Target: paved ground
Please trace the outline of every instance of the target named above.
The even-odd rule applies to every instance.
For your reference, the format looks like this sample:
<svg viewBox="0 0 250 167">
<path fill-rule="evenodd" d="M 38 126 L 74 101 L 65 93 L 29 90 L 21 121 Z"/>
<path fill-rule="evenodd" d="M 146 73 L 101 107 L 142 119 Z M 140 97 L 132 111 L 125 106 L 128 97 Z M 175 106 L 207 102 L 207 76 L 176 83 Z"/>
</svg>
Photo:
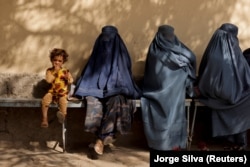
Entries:
<svg viewBox="0 0 250 167">
<path fill-rule="evenodd" d="M 149 166 L 149 152 L 146 146 L 141 144 L 137 145 L 140 147 L 121 145 L 114 145 L 110 147 L 106 147 L 105 150 L 104 155 L 100 156 L 97 156 L 90 151 L 87 143 L 69 148 L 67 152 L 63 153 L 63 151 L 59 144 L 53 141 L 47 142 L 45 147 L 37 142 L 23 143 L 19 142 L 11 143 L 7 141 L 0 141 L 0 167 L 28 167 L 65 167 L 144 167 Z M 214 144 L 209 146 L 210 151 L 217 151 L 222 149 L 221 145 L 217 145 L 213 143 Z M 191 149 L 193 151 L 198 150 L 195 144 Z"/>
<path fill-rule="evenodd" d="M 149 166 L 149 153 L 147 149 L 137 148 L 132 148 L 118 147 L 114 146 L 105 148 L 105 152 L 104 155 L 96 157 L 97 156 L 90 156 L 93 155 L 89 149 L 81 147 L 70 150 L 70 152 L 62 153 L 61 147 L 57 145 L 54 149 L 55 142 L 49 142 L 47 148 L 42 148 L 36 143 L 30 143 L 30 146 L 26 146 L 22 143 L 11 143 L 2 141 L 0 144 L 0 166 L 3 167 L 37 167 L 35 166 L 42 167 L 100 167 L 142 167 Z"/>
<path fill-rule="evenodd" d="M 8 112 L 2 112 L 0 124 L 0 167 L 145 167 L 149 166 L 149 152 L 143 132 L 142 124 L 139 118 L 136 120 L 133 125 L 132 133 L 118 139 L 114 146 L 105 148 L 104 155 L 95 157 L 88 148 L 89 141 L 93 141 L 91 135 L 83 132 L 82 127 L 83 127 L 82 118 L 83 116 L 81 112 L 72 110 L 69 114 L 68 123 L 67 152 L 63 153 L 60 145 L 56 144 L 56 141 L 61 141 L 61 127 L 55 118 L 53 122 L 53 112 L 49 112 L 51 113 L 52 120 L 48 129 L 42 129 L 39 127 L 40 123 L 40 115 L 34 110 L 26 110 L 25 115 L 22 112 L 14 110 L 8 110 Z M 211 151 L 223 150 L 223 143 L 213 140 L 211 140 L 209 130 L 203 130 L 206 129 L 202 124 L 208 125 L 198 116 L 194 137 L 192 144 L 191 150 L 197 150 L 197 142 L 203 138 L 208 142 L 208 146 Z"/>
</svg>

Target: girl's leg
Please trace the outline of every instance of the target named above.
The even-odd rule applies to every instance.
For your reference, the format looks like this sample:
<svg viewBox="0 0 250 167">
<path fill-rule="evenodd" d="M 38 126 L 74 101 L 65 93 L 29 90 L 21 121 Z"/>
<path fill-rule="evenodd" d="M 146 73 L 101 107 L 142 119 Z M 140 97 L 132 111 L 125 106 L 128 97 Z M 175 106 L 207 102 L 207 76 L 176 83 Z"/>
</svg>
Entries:
<svg viewBox="0 0 250 167">
<path fill-rule="evenodd" d="M 61 96 L 63 97 L 59 97 L 59 102 L 58 100 L 59 106 L 59 111 L 57 113 L 58 121 L 61 123 L 63 123 L 67 114 L 67 103 L 68 105 L 67 97 L 65 96 Z"/>
<path fill-rule="evenodd" d="M 52 94 L 48 93 L 46 94 L 45 95 L 42 100 L 42 118 L 41 127 L 46 128 L 48 127 L 48 112 L 49 106 L 52 101 Z"/>
</svg>

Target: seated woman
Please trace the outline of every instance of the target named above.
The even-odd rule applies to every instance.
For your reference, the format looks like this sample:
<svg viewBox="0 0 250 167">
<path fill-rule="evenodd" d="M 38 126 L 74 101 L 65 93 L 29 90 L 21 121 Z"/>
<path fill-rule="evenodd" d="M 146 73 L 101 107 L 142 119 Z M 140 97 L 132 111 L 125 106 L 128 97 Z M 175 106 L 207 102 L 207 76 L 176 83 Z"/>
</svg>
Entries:
<svg viewBox="0 0 250 167">
<path fill-rule="evenodd" d="M 177 37 L 174 32 L 174 27 L 167 25 L 161 25 L 159 28 L 151 44 L 150 44 L 147 56 L 143 82 L 141 103 L 142 115 L 145 133 L 149 147 L 153 150 L 159 150 L 164 151 L 180 149 L 186 149 L 187 139 L 187 122 L 185 108 L 185 100 L 187 93 L 190 97 L 194 96 L 194 91 L 193 87 L 196 77 L 196 58 L 192 51 L 183 44 Z"/>
<path fill-rule="evenodd" d="M 210 108 L 212 111 L 212 133 L 213 137 L 224 137 L 228 142 L 229 146 L 225 147 L 225 148 L 233 150 L 242 150 L 246 149 L 247 143 L 247 131 L 250 127 L 250 75 L 250 68 L 240 49 L 237 34 L 238 36 L 238 28 L 236 25 L 229 23 L 225 23 L 215 31 L 204 53 L 200 64 L 198 76 L 198 87 L 201 94 L 200 101 Z"/>
<path fill-rule="evenodd" d="M 96 134 L 97 138 L 93 148 L 97 154 L 102 155 L 103 153 L 104 145 L 108 145 L 115 140 L 115 134 L 118 132 L 125 135 L 130 129 L 136 107 L 133 101 L 127 99 L 136 99 L 140 97 L 140 90 L 132 79 L 131 64 L 130 56 L 124 43 L 120 36 L 116 27 L 112 26 L 106 26 L 102 28 L 102 32 L 97 38 L 91 55 L 88 62 L 83 71 L 76 85 L 74 96 L 81 98 L 85 98 L 87 103 L 87 109 L 85 123 L 85 131 Z"/>
</svg>

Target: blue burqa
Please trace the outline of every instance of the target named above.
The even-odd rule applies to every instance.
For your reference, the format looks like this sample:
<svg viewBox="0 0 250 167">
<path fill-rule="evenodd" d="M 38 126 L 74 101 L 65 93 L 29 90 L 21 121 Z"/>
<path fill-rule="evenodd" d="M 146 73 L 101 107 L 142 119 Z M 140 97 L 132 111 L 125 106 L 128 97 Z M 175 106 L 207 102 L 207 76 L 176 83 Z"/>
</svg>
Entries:
<svg viewBox="0 0 250 167">
<path fill-rule="evenodd" d="M 139 98 L 141 93 L 140 90 L 135 83 L 132 77 L 131 66 L 131 61 L 130 56 L 124 43 L 120 36 L 116 27 L 112 26 L 104 26 L 101 33 L 96 40 L 94 46 L 93 50 L 88 62 L 83 71 L 79 80 L 78 80 L 74 94 L 74 96 L 80 97 L 91 96 L 99 98 L 104 98 L 116 95 L 123 95 L 128 98 L 133 98 L 131 99 Z"/>
<path fill-rule="evenodd" d="M 215 31 L 203 55 L 199 69 L 199 89 L 202 96 L 199 100 L 212 109 L 212 134 L 214 137 L 219 136 L 229 136 L 239 134 L 243 134 L 246 130 L 250 128 L 250 69 L 248 64 L 242 53 L 242 51 L 239 46 L 239 42 L 237 37 L 238 31 L 238 27 L 230 23 L 225 23 Z M 231 141 L 244 146 L 246 139 L 242 138 L 241 141 Z"/>
<path fill-rule="evenodd" d="M 180 41 L 178 39 L 174 33 L 174 28 L 168 25 L 161 25 L 159 28 L 149 48 L 146 61 L 142 92 L 143 92 L 141 100 L 142 115 L 145 133 L 149 147 L 156 150 L 172 150 L 178 148 L 185 149 L 187 140 L 187 123 L 185 109 L 185 104 L 186 92 L 191 96 L 194 96 L 193 89 L 193 84 L 196 78 L 196 58 L 192 51 L 189 49 Z"/>
</svg>

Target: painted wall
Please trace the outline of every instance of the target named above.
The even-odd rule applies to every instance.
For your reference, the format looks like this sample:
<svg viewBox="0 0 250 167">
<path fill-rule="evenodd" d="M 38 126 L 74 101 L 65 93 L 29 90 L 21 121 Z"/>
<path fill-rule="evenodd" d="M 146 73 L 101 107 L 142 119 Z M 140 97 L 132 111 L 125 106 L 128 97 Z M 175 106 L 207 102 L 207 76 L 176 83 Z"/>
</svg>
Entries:
<svg viewBox="0 0 250 167">
<path fill-rule="evenodd" d="M 70 56 L 69 61 L 65 64 L 70 70 L 75 78 L 79 76 L 91 53 L 95 40 L 100 33 L 103 26 L 108 25 L 115 25 L 118 29 L 121 36 L 126 44 L 132 58 L 133 72 L 134 76 L 142 76 L 144 71 L 144 63 L 148 47 L 154 36 L 159 25 L 168 24 L 175 27 L 175 32 L 179 39 L 189 47 L 197 55 L 197 68 L 205 48 L 213 33 L 222 23 L 229 22 L 236 24 L 239 28 L 239 38 L 241 47 L 243 50 L 250 46 L 250 32 L 247 27 L 250 27 L 250 19 L 249 15 L 250 7 L 250 0 L 146 0 L 0 0 L 0 70 L 4 73 L 33 73 L 44 74 L 46 68 L 50 66 L 50 62 L 48 56 L 51 49 L 55 47 L 60 47 L 66 49 Z"/>
</svg>

